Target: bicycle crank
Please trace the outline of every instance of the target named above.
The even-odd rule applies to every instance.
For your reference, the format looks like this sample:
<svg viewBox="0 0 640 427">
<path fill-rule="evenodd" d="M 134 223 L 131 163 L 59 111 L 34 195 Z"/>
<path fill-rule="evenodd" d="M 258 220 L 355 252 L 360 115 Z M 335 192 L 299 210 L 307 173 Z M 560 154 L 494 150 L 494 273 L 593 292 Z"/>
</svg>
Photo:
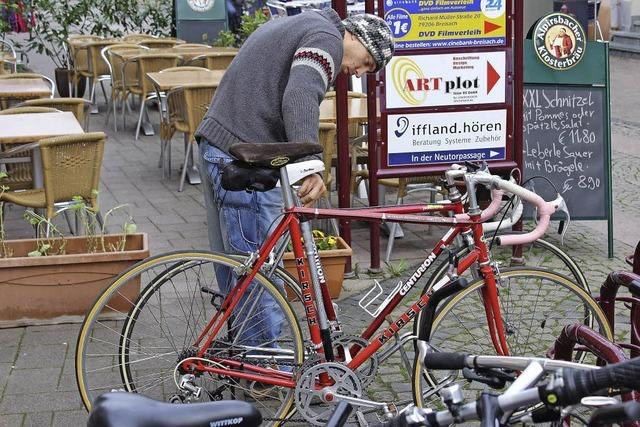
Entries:
<svg viewBox="0 0 640 427">
<path fill-rule="evenodd" d="M 334 354 L 338 356 L 345 363 L 349 363 L 351 360 L 351 356 L 349 350 L 352 346 L 357 345 L 362 349 L 368 345 L 368 341 L 358 336 L 350 335 L 341 335 L 333 340 Z M 374 353 L 359 367 L 355 371 L 361 383 L 362 388 L 366 389 L 374 380 L 378 370 L 379 362 L 378 355 Z"/>
<path fill-rule="evenodd" d="M 328 362 L 315 365 L 303 371 L 297 383 L 294 393 L 297 411 L 310 423 L 319 426 L 324 426 L 333 412 L 336 402 L 336 396 L 346 396 L 360 399 L 362 395 L 362 386 L 357 374 L 347 367 L 336 362 Z"/>
</svg>

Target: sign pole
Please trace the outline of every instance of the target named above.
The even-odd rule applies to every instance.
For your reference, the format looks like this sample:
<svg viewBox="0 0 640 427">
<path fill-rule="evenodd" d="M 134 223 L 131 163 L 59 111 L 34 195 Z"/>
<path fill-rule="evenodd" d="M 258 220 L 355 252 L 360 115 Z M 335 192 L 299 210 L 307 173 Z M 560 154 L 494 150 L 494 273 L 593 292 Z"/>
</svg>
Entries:
<svg viewBox="0 0 640 427">
<path fill-rule="evenodd" d="M 608 232 L 608 257 L 611 259 L 614 255 L 613 228 L 613 212 L 612 189 L 611 154 L 611 130 L 610 132 L 611 117 L 610 108 L 606 108 L 604 124 L 605 130 L 605 146 L 610 148 L 605 150 L 606 164 L 610 166 L 605 168 L 607 176 L 607 181 L 609 184 L 607 188 L 608 212 L 607 224 Z M 609 50 L 609 43 L 603 43 L 604 49 L 605 74 L 607 77 L 607 81 L 605 87 L 605 98 L 607 107 L 611 105 L 610 98 L 610 83 L 609 79 L 610 73 Z M 595 4 L 596 10 L 596 15 L 597 13 L 597 4 Z M 596 16 L 596 23 L 597 21 L 597 15 Z"/>
<path fill-rule="evenodd" d="M 350 172 L 348 130 L 347 80 L 347 76 L 340 72 L 335 82 L 336 98 L 337 149 L 338 202 L 339 208 L 350 208 Z M 340 236 L 351 246 L 351 234 L 350 221 L 346 219 L 340 219 Z M 342 19 L 346 18 L 346 0 L 332 0 L 332 7 Z M 346 261 L 344 277 L 352 277 L 351 257 Z"/>
<path fill-rule="evenodd" d="M 375 75 L 367 74 L 367 96 L 368 118 L 367 126 L 368 138 L 368 147 L 369 187 L 368 191 L 369 195 L 369 202 L 372 207 L 380 204 L 378 178 L 377 174 L 378 170 L 380 151 L 378 141 L 378 114 L 376 101 L 379 93 L 378 88 L 378 82 Z M 370 265 L 369 270 L 372 274 L 381 272 L 380 263 L 380 221 L 373 221 L 369 223 L 370 231 Z M 365 5 L 365 9 L 366 13 L 374 14 L 374 0 L 366 0 Z M 383 18 L 383 0 L 378 0 L 378 6 L 379 15 Z"/>
</svg>

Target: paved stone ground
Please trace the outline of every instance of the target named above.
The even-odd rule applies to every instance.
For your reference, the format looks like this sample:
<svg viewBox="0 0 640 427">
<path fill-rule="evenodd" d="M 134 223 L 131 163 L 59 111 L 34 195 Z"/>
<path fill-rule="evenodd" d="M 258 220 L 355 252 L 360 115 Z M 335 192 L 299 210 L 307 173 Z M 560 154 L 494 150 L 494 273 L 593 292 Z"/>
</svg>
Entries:
<svg viewBox="0 0 640 427">
<path fill-rule="evenodd" d="M 149 233 L 152 255 L 174 249 L 207 248 L 205 214 L 200 186 L 186 185 L 184 192 L 179 193 L 177 167 L 182 155 L 180 138 L 174 140 L 174 172 L 168 180 L 162 180 L 157 164 L 159 149 L 158 137 L 143 137 L 138 141 L 133 140 L 133 116 L 129 116 L 127 130 L 116 133 L 109 127 L 101 184 L 101 206 L 108 208 L 126 202 L 140 230 Z M 73 369 L 74 348 L 79 324 L 36 326 L 0 330 L 0 427 L 49 426 L 80 426 L 85 424 L 87 417 L 78 397 Z M 611 270 L 626 268 L 622 258 L 631 253 L 640 236 L 637 190 L 640 183 L 640 150 L 636 145 L 640 135 L 640 120 L 637 115 L 640 93 L 637 83 L 633 78 L 640 64 L 638 59 L 614 56 L 611 60 L 612 84 L 613 187 L 615 224 L 615 255 L 613 259 L 606 258 L 606 224 L 602 222 L 573 222 L 563 248 L 572 255 L 584 270 L 594 290 Z M 353 224 L 354 267 L 360 275 L 345 282 L 345 289 L 339 301 L 346 325 L 361 324 L 369 317 L 357 307 L 357 301 L 373 280 L 365 273 L 369 263 L 368 228 L 361 224 Z M 374 399 L 399 400 L 410 397 L 410 372 L 401 366 L 399 352 L 381 366 L 378 377 L 368 392 Z M 432 247 L 436 235 L 427 235 L 417 226 L 406 226 L 404 239 L 397 240 L 392 263 L 397 266 L 401 259 L 412 265 L 425 256 L 424 248 Z M 20 209 L 8 209 L 6 224 L 9 238 L 28 237 L 32 233 L 21 219 Z M 105 114 L 91 116 L 91 130 L 104 130 Z M 623 339 L 626 329 L 622 327 L 619 336 Z M 549 240 L 558 241 L 556 236 L 548 236 Z M 382 238 L 382 246 L 386 245 L 386 238 Z"/>
</svg>

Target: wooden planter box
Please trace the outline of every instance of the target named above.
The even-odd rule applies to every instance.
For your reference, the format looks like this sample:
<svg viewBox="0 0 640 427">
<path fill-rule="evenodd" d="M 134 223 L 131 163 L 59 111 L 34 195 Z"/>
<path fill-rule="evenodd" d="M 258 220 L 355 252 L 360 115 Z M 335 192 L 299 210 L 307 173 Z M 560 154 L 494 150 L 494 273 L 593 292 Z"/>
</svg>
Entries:
<svg viewBox="0 0 640 427">
<path fill-rule="evenodd" d="M 338 298 L 341 292 L 345 267 L 347 259 L 352 256 L 352 250 L 342 238 L 337 235 L 337 248 L 332 250 L 324 250 L 319 252 L 325 276 L 331 297 Z M 293 254 L 292 252 L 286 252 L 283 257 L 284 263 L 284 268 L 297 279 L 298 277 Z M 296 297 L 288 293 L 289 300 Z"/>
<path fill-rule="evenodd" d="M 86 253 L 86 236 L 65 238 L 66 244 L 65 255 L 27 257 L 28 253 L 36 249 L 36 239 L 31 239 L 6 241 L 6 247 L 13 257 L 0 259 L 0 327 L 81 321 L 98 296 L 113 280 L 116 276 L 133 264 L 147 257 L 149 253 L 147 237 L 146 233 L 127 235 L 125 250 L 121 252 Z M 125 292 L 128 298 L 135 298 L 139 292 L 139 283 L 133 283 Z M 105 242 L 115 243 L 120 239 L 120 235 L 110 235 L 105 237 Z M 124 301 L 120 304 L 114 303 L 116 309 L 126 309 Z"/>
</svg>

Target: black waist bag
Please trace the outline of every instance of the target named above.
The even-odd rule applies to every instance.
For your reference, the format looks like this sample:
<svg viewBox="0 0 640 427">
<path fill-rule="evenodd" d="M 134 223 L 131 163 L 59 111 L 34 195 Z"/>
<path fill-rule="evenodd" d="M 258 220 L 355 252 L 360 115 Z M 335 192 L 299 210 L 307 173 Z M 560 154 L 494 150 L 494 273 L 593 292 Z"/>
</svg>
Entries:
<svg viewBox="0 0 640 427">
<path fill-rule="evenodd" d="M 262 192 L 274 189 L 279 179 L 279 170 L 256 167 L 240 161 L 234 160 L 223 167 L 221 171 L 221 187 L 228 191 L 235 191 L 250 190 Z"/>
</svg>

